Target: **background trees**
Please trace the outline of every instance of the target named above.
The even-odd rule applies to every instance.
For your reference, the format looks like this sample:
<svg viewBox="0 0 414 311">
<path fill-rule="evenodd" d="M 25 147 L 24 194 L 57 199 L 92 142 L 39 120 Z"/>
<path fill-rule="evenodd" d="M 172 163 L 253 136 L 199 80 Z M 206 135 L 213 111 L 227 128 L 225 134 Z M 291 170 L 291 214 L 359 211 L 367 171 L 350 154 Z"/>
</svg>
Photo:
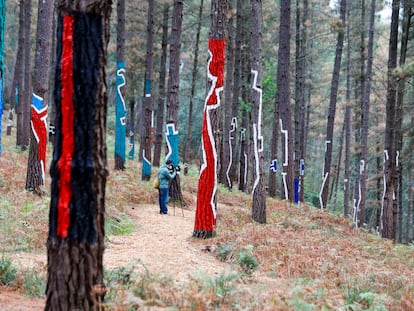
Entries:
<svg viewBox="0 0 414 311">
<path fill-rule="evenodd" d="M 384 171 L 382 155 L 392 141 L 399 141 L 392 148 L 399 151 L 399 168 L 395 176 L 396 192 L 388 192 L 384 198 L 386 206 L 392 198 L 397 219 L 392 231 L 408 232 L 401 237 L 402 241 L 412 240 L 412 205 L 408 195 L 411 190 L 412 111 L 413 50 L 412 45 L 412 5 L 410 1 L 400 1 L 403 19 L 391 18 L 392 7 L 378 1 L 373 9 L 369 1 L 332 1 L 330 6 L 324 1 L 296 1 L 288 5 L 291 11 L 291 25 L 296 25 L 295 34 L 289 38 L 290 66 L 288 72 L 293 79 L 286 85 L 277 81 L 275 73 L 280 69 L 278 53 L 282 50 L 283 39 L 280 35 L 280 6 L 286 2 L 262 2 L 262 57 L 263 155 L 267 194 L 285 199 L 282 175 L 282 134 L 279 122 L 281 109 L 276 103 L 279 91 L 287 88 L 291 95 L 287 108 L 294 112 L 288 119 L 295 125 L 290 129 L 294 143 L 288 155 L 295 159 L 294 177 L 300 177 L 300 159 L 307 165 L 301 184 L 305 201 L 318 206 L 323 182 L 322 167 L 326 164 L 325 173 L 329 169 L 331 180 L 324 184 L 323 207 L 341 214 L 353 214 L 357 206 L 350 203 L 359 201 L 360 162 L 364 159 L 366 190 L 361 189 L 361 204 L 366 209 L 359 222 L 373 228 L 381 227 L 381 215 L 384 184 L 382 178 Z M 182 38 L 170 48 L 170 55 L 165 52 L 175 30 L 171 18 L 172 3 L 158 0 L 153 3 L 154 42 L 152 50 L 147 43 L 146 21 L 150 10 L 147 1 L 125 2 L 125 47 L 126 77 L 129 82 L 125 87 L 125 101 L 135 105 L 134 123 L 137 143 L 145 137 L 144 99 L 141 91 L 145 81 L 145 57 L 149 48 L 153 54 L 152 96 L 156 121 L 154 156 L 153 165 L 157 165 L 165 152 L 165 120 L 175 122 L 179 135 L 178 154 L 183 154 L 186 145 L 185 161 L 196 168 L 200 168 L 202 112 L 205 95 L 206 70 L 204 66 L 194 66 L 196 50 L 201 63 L 207 59 L 207 39 L 209 28 L 210 2 L 198 0 L 186 1 L 182 8 Z M 251 192 L 253 188 L 252 136 L 251 62 L 249 55 L 252 41 L 249 37 L 251 2 L 239 0 L 229 3 L 226 13 L 228 24 L 224 32 L 228 49 L 234 49 L 233 68 L 226 66 L 226 77 L 233 75 L 232 85 L 224 85 L 228 101 L 232 101 L 231 122 L 235 117 L 233 139 L 229 138 L 229 118 L 219 124 L 215 137 L 218 150 L 223 150 L 223 159 L 218 159 L 221 183 Z M 4 81 L 6 96 L 5 109 L 13 109 L 16 85 L 19 96 L 17 124 L 17 145 L 25 147 L 23 119 L 25 82 L 23 78 L 24 58 L 24 22 L 29 20 L 23 9 L 29 1 L 8 1 L 5 37 L 5 58 Z M 108 48 L 108 87 L 109 105 L 108 130 L 110 134 L 115 133 L 115 127 L 116 15 L 113 16 L 110 27 L 111 37 Z M 173 86 L 179 90 L 167 103 L 168 107 L 179 102 L 177 108 L 164 110 L 165 69 L 172 59 L 179 75 Z M 371 93 L 367 94 L 370 37 L 368 24 L 372 16 L 376 16 L 373 35 Z M 338 47 L 336 37 L 342 37 L 347 65 L 336 69 L 334 80 L 332 74 Z M 396 94 L 395 114 L 386 111 L 388 85 Z M 397 56 L 395 66 L 386 71 L 390 41 Z M 391 137 L 383 136 L 384 130 L 394 122 L 390 118 L 396 118 L 399 132 Z M 336 102 L 335 118 L 329 121 L 329 138 L 322 129 L 328 128 L 328 105 Z M 361 108 L 368 98 L 373 117 L 368 119 L 362 116 Z M 228 172 L 230 183 L 227 178 L 230 157 L 225 149 L 232 145 L 232 166 Z M 325 144 L 331 149 L 331 165 L 325 159 Z M 278 160 L 277 172 L 269 170 L 274 160 Z M 225 120 L 224 110 L 220 110 L 218 119 Z M 28 32 L 34 38 L 35 30 L 33 26 Z M 35 1 L 32 8 L 33 13 L 39 3 Z M 190 101 L 193 111 L 189 119 Z M 172 56 L 179 48 L 179 57 Z M 115 145 L 110 142 L 111 152 Z M 391 20 L 394 25 L 390 33 Z M 33 21 L 38 15 L 32 14 Z"/>
</svg>

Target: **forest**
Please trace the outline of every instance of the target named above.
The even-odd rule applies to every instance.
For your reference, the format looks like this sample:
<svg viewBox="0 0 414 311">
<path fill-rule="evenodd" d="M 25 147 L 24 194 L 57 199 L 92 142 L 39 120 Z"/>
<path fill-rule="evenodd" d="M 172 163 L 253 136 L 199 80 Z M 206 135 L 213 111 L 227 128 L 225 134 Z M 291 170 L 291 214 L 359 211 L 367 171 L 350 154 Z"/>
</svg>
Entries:
<svg viewBox="0 0 414 311">
<path fill-rule="evenodd" d="M 104 295 L 96 286 L 104 282 L 102 264 L 105 220 L 105 191 L 108 174 L 122 174 L 131 169 L 130 164 L 138 162 L 134 178 L 151 185 L 159 167 L 169 158 L 180 173 L 170 186 L 170 198 L 183 202 L 188 194 L 180 179 L 185 183 L 187 174 L 197 171 L 193 238 L 208 239 L 216 236 L 217 205 L 221 203 L 217 190 L 250 195 L 250 218 L 259 225 L 272 222 L 269 212 L 275 199 L 293 206 L 312 206 L 315 210 L 341 217 L 353 227 L 394 242 L 411 245 L 414 238 L 413 178 L 412 155 L 414 111 L 413 62 L 414 15 L 412 0 L 333 0 L 329 1 L 299 0 L 250 1 L 238 0 L 110 1 L 75 0 L 71 1 L 0 0 L 0 157 L 5 158 L 1 142 L 13 140 L 17 154 L 27 156 L 26 178 L 21 188 L 41 196 L 50 196 L 49 232 L 47 240 L 48 268 L 46 309 L 54 309 L 60 302 L 54 291 L 63 281 L 58 272 L 60 256 L 65 258 L 68 279 L 76 264 L 72 249 L 93 254 L 93 265 L 84 268 L 97 298 Z M 89 306 L 94 303 L 90 298 L 76 298 Z"/>
</svg>

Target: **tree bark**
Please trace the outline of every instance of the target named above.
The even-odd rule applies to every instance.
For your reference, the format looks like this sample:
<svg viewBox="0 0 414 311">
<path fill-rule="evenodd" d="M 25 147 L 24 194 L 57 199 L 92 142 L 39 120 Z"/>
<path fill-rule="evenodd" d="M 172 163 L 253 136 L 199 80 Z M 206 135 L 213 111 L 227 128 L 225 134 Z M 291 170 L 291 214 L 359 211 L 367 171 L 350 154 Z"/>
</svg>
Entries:
<svg viewBox="0 0 414 311">
<path fill-rule="evenodd" d="M 219 179 L 220 183 L 224 184 L 227 188 L 232 189 L 233 185 L 233 181 L 230 177 L 231 165 L 232 167 L 233 151 L 231 142 L 234 138 L 236 131 L 237 117 L 235 120 L 232 111 L 232 100 L 233 90 L 234 68 L 234 54 L 235 50 L 234 37 L 234 24 L 233 1 L 231 0 L 227 1 L 228 5 L 227 11 L 229 12 L 228 16 L 227 25 L 226 60 L 226 76 L 224 94 L 224 121 L 220 162 L 220 168 Z"/>
<path fill-rule="evenodd" d="M 152 88 L 152 77 L 153 55 L 153 40 L 154 8 L 154 0 L 148 0 L 148 5 L 147 36 L 147 42 L 145 62 L 144 91 L 143 100 L 144 112 L 143 114 L 144 132 L 141 138 L 143 163 L 142 168 L 142 180 L 150 180 L 151 177 L 152 161 L 153 127 L 154 129 L 153 111 Z"/>
<path fill-rule="evenodd" d="M 365 81 L 364 85 L 362 117 L 361 151 L 361 165 L 360 163 L 361 171 L 360 170 L 361 193 L 360 202 L 357 214 L 356 225 L 359 226 L 363 226 L 366 222 L 366 213 L 367 181 L 367 172 L 368 150 L 369 115 L 370 102 L 371 86 L 372 74 L 373 58 L 374 36 L 375 10 L 376 4 L 376 0 L 372 0 L 371 3 L 370 22 L 369 26 L 367 67 L 365 75 Z"/>
<path fill-rule="evenodd" d="M 23 109 L 23 123 L 22 130 L 23 128 L 22 139 L 22 150 L 26 150 L 29 146 L 31 129 L 30 130 L 31 112 L 31 52 L 30 32 L 31 20 L 31 0 L 25 0 L 24 9 L 25 13 L 24 28 L 24 78 L 23 76 L 24 84 L 23 82 L 24 88 L 22 93 L 23 97 L 22 99 Z"/>
<path fill-rule="evenodd" d="M 263 115 L 262 92 L 262 25 L 261 21 L 262 19 L 261 0 L 251 0 L 252 11 L 251 16 L 251 58 L 252 86 L 252 110 L 253 132 L 253 154 L 254 158 L 253 173 L 252 206 L 252 217 L 254 221 L 262 224 L 266 223 L 266 193 L 264 183 L 264 162 L 263 149 L 264 145 L 263 138 Z"/>
<path fill-rule="evenodd" d="M 159 167 L 160 165 L 161 151 L 162 147 L 163 137 L 164 113 L 165 109 L 165 88 L 166 70 L 167 56 L 168 34 L 168 26 L 169 4 L 165 2 L 163 10 L 162 37 L 162 43 L 161 41 L 162 49 L 160 63 L 159 88 L 159 94 L 157 106 L 156 117 L 155 141 L 154 152 L 154 156 L 153 165 Z"/>
<path fill-rule="evenodd" d="M 166 120 L 167 124 L 174 123 L 177 129 L 178 117 L 178 111 L 179 99 L 178 95 L 179 87 L 179 72 L 180 62 L 181 40 L 182 25 L 183 9 L 183 0 L 174 0 L 171 34 L 170 35 L 170 60 L 168 82 L 167 91 L 167 115 Z"/>
<path fill-rule="evenodd" d="M 346 32 L 347 38 L 346 63 L 346 103 L 344 119 L 345 131 L 345 152 L 344 175 L 344 208 L 343 213 L 345 218 L 349 217 L 349 205 L 351 192 L 350 189 L 350 180 L 351 172 L 350 174 L 351 158 L 351 136 L 352 132 L 351 111 L 351 49 L 351 45 L 350 43 L 352 38 L 351 35 L 351 21 L 350 17 L 351 13 L 351 6 L 347 6 L 346 15 L 347 13 L 347 25 Z"/>
<path fill-rule="evenodd" d="M 185 166 L 190 162 L 191 154 L 191 140 L 192 136 L 193 114 L 193 109 L 195 92 L 196 86 L 198 67 L 198 59 L 200 36 L 201 28 L 204 2 L 205 1 L 201 0 L 200 3 L 198 15 L 198 19 L 196 35 L 196 39 L 194 51 L 194 60 L 193 65 L 191 87 L 191 91 L 189 105 L 188 118 L 188 122 L 187 135 L 185 143 L 184 160 Z M 185 175 L 187 170 L 184 170 Z"/>
<path fill-rule="evenodd" d="M 48 127 L 46 118 L 47 117 L 49 90 L 50 61 L 53 12 L 54 5 L 52 1 L 40 1 L 38 7 L 38 13 L 35 57 L 33 79 L 33 91 L 31 115 L 31 136 L 26 181 L 26 190 L 32 190 L 40 194 L 40 187 L 45 186 L 46 162 L 46 154 Z"/>
<path fill-rule="evenodd" d="M 396 239 L 397 211 L 397 199 L 396 201 L 398 179 L 396 158 L 397 154 L 394 143 L 396 138 L 396 105 L 397 83 L 392 71 L 397 67 L 398 32 L 400 0 L 393 0 L 392 5 L 392 10 L 390 34 L 389 45 L 388 73 L 387 82 L 386 117 L 386 124 L 384 146 L 384 189 L 381 219 L 381 233 L 382 237 L 394 240 Z"/>
<path fill-rule="evenodd" d="M 218 163 L 217 140 L 216 136 L 220 119 L 217 111 L 220 105 L 220 98 L 224 83 L 225 43 L 225 31 L 226 1 L 214 0 L 211 3 L 211 21 L 208 45 L 209 51 L 207 93 L 203 114 L 202 137 L 202 141 L 203 163 L 201 168 L 198 187 L 196 213 L 193 237 L 206 239 L 215 235 L 216 216 L 216 195 L 218 171 L 217 172 Z"/>
<path fill-rule="evenodd" d="M 24 0 L 20 0 L 19 5 L 19 26 L 18 45 L 18 49 L 16 59 L 15 71 L 14 78 L 14 82 L 13 88 L 15 89 L 17 98 L 16 105 L 16 144 L 19 148 L 23 146 L 23 134 L 24 130 L 23 125 L 23 115 L 24 111 L 23 106 L 23 96 L 24 82 L 23 78 L 24 62 L 24 25 L 25 15 Z"/>
<path fill-rule="evenodd" d="M 49 232 L 47 244 L 48 264 L 48 278 L 46 292 L 46 310 L 98 310 L 104 307 L 103 302 L 105 291 L 103 280 L 103 271 L 105 192 L 106 179 L 108 174 L 105 137 L 106 133 L 107 91 L 105 67 L 107 58 L 107 46 L 109 39 L 109 19 L 111 8 L 111 1 L 91 1 L 87 0 L 67 1 L 58 1 L 59 21 L 57 35 L 58 39 L 55 90 L 57 110 L 56 136 L 51 171 L 52 182 L 49 221 Z"/>
<path fill-rule="evenodd" d="M 306 96 L 308 85 L 306 82 L 307 76 L 307 52 L 308 12 L 309 8 L 307 0 L 303 1 L 303 4 L 298 0 L 296 2 L 296 56 L 295 97 L 295 113 L 294 120 L 295 137 L 294 141 L 296 158 L 295 159 L 295 172 L 294 176 L 298 179 L 298 184 L 299 188 L 297 194 L 297 203 L 304 201 L 304 189 L 306 142 L 305 136 L 307 107 L 307 100 Z"/>
<path fill-rule="evenodd" d="M 3 80 L 4 74 L 4 49 L 5 27 L 5 16 L 6 4 L 5 0 L 1 0 L 0 3 L 0 158 L 2 154 L 2 127 L 3 129 L 2 123 L 4 107 L 3 89 L 4 79 Z"/>
<path fill-rule="evenodd" d="M 239 171 L 239 190 L 248 193 L 249 191 L 248 186 L 248 182 L 250 178 L 249 166 L 251 155 L 250 141 L 251 125 L 251 113 L 246 105 L 241 106 L 242 116 L 240 134 L 240 148 Z M 250 89 L 251 81 L 250 60 L 249 49 L 242 49 L 241 58 L 241 94 L 242 102 L 247 103 L 251 102 L 251 94 Z M 252 43 L 247 33 L 247 29 L 245 29 L 242 36 L 243 40 L 243 44 L 247 47 Z M 243 20 L 250 20 L 250 16 L 245 14 Z"/>
<path fill-rule="evenodd" d="M 294 172 L 293 149 L 294 134 L 292 130 L 290 102 L 290 29 L 291 15 L 290 0 L 282 0 L 280 8 L 280 20 L 279 43 L 277 82 L 277 92 L 276 96 L 279 103 L 280 119 L 280 124 L 282 148 L 282 174 L 284 194 L 283 198 L 292 202 L 294 201 Z"/>
<path fill-rule="evenodd" d="M 244 15 L 245 10 L 243 5 L 245 1 L 237 0 L 237 13 L 236 22 L 235 37 L 234 60 L 233 94 L 232 95 L 232 109 L 231 113 L 233 122 L 233 126 L 235 126 L 235 130 L 233 134 L 232 138 L 230 142 L 230 147 L 232 151 L 232 157 L 230 161 L 233 163 L 228 174 L 231 181 L 237 180 L 238 173 L 237 168 L 238 168 L 237 161 L 239 155 L 240 157 L 240 148 L 238 148 L 240 139 L 239 135 L 237 135 L 241 132 L 237 129 L 239 121 L 238 119 L 240 102 L 239 103 L 240 93 L 242 63 L 243 35 L 243 23 L 245 22 Z"/>
<path fill-rule="evenodd" d="M 117 0 L 117 20 L 116 57 L 117 61 L 116 80 L 116 116 L 115 139 L 115 157 L 114 170 L 125 170 L 125 165 L 126 147 L 125 143 L 126 135 L 126 113 L 125 90 L 126 81 L 125 62 L 125 0 Z"/>
<path fill-rule="evenodd" d="M 331 168 L 334 125 L 338 89 L 339 85 L 339 77 L 341 64 L 344 39 L 344 33 L 346 9 L 346 0 L 341 0 L 340 5 L 340 13 L 342 26 L 343 28 L 339 30 L 337 37 L 337 42 L 336 46 L 335 59 L 332 77 L 329 108 L 325 144 L 325 153 L 322 185 L 320 195 L 320 208 L 324 210 L 327 206 L 327 202 L 329 190 L 329 184 Z"/>
<path fill-rule="evenodd" d="M 398 176 L 398 221 L 397 225 L 398 229 L 398 242 L 401 242 L 402 238 L 403 216 L 403 166 L 406 162 L 404 158 L 402 158 L 403 148 L 403 128 L 402 128 L 404 113 L 404 95 L 406 91 L 406 76 L 398 79 L 397 88 L 397 97 L 396 120 L 396 136 L 395 143 L 397 155 L 399 159 L 396 167 Z M 403 14 L 402 31 L 400 47 L 400 52 L 399 67 L 403 69 L 406 64 L 408 44 L 410 35 L 410 29 L 412 26 L 412 1 L 403 0 Z"/>
</svg>

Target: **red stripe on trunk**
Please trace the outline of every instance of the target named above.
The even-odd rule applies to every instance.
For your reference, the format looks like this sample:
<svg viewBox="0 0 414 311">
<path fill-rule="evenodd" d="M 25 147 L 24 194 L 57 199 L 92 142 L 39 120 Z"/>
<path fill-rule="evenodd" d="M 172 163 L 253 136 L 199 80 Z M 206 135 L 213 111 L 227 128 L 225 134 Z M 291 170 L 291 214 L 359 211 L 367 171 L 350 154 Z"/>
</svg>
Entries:
<svg viewBox="0 0 414 311">
<path fill-rule="evenodd" d="M 212 82 L 206 100 L 204 110 L 202 133 L 203 165 L 201 170 L 199 179 L 195 225 L 194 231 L 214 231 L 214 227 L 216 223 L 216 205 L 215 198 L 217 187 L 217 152 L 215 147 L 214 136 L 211 120 L 210 111 L 217 109 L 220 105 L 220 93 L 223 89 L 224 79 L 225 45 L 225 40 L 219 39 L 210 39 L 208 43 L 209 50 L 211 54 L 208 66 L 208 79 Z"/>
<path fill-rule="evenodd" d="M 71 176 L 71 165 L 74 149 L 74 117 L 73 92 L 73 32 L 74 16 L 66 15 L 63 19 L 62 54 L 61 68 L 61 80 L 62 86 L 61 90 L 62 136 L 62 145 L 61 156 L 58 162 L 58 168 L 60 175 L 58 183 L 59 192 L 58 207 L 57 233 L 59 237 L 66 238 L 70 224 L 70 209 L 69 207 L 72 195 Z"/>
</svg>

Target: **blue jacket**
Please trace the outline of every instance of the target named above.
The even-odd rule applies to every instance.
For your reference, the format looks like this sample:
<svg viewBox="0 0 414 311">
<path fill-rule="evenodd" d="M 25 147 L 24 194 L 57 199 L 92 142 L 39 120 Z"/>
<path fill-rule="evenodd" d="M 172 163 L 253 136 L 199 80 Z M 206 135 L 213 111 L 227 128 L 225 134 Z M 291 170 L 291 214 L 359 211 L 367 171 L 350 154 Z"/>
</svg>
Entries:
<svg viewBox="0 0 414 311">
<path fill-rule="evenodd" d="M 163 188 L 164 189 L 169 187 L 169 181 L 176 177 L 176 173 L 175 169 L 174 172 L 170 173 L 170 171 L 167 166 L 165 164 L 160 167 L 158 174 L 159 182 L 160 180 L 159 188 Z"/>
</svg>

